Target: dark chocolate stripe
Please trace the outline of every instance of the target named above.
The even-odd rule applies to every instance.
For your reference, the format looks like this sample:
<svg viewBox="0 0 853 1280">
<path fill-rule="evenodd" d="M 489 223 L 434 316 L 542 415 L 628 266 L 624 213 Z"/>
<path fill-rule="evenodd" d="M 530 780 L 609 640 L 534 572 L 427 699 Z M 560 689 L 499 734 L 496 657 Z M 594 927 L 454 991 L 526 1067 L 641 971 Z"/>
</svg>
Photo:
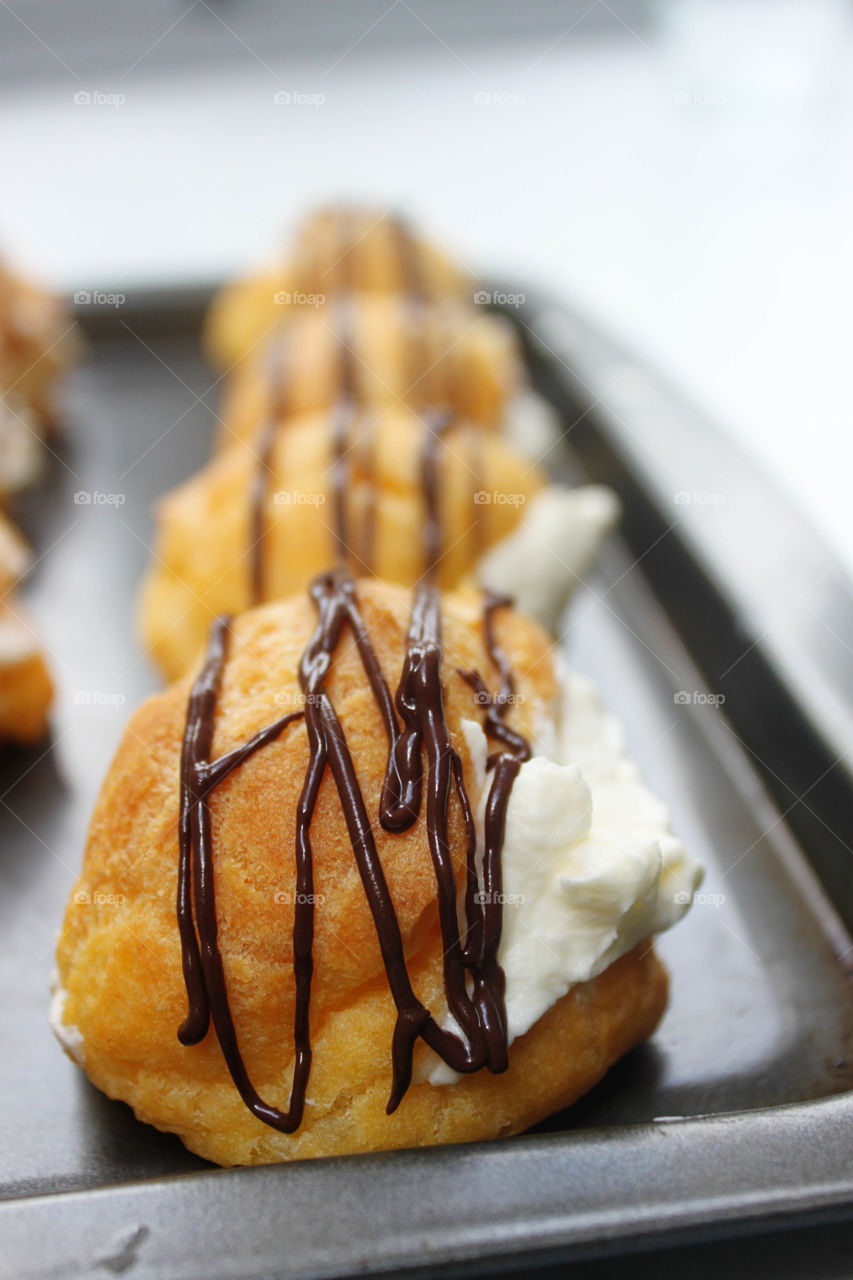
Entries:
<svg viewBox="0 0 853 1280">
<path fill-rule="evenodd" d="M 373 572 L 377 521 L 374 440 L 369 438 L 361 449 L 367 481 L 367 497 L 359 530 L 352 529 L 353 430 L 360 407 L 361 391 L 357 352 L 359 337 L 354 286 L 358 264 L 356 228 L 352 214 L 343 209 L 336 214 L 338 247 L 330 317 L 337 344 L 338 393 L 331 410 L 332 453 L 330 471 L 334 557 L 341 564 L 350 564 L 362 571 Z M 426 307 L 424 248 L 403 216 L 390 214 L 388 219 L 396 246 L 405 312 L 403 327 L 406 348 L 405 397 L 417 406 L 433 405 L 432 411 L 424 410 L 424 463 L 422 467 L 422 486 L 427 515 L 424 537 L 424 561 L 427 567 L 438 564 L 443 538 L 438 514 L 436 440 L 450 422 L 451 412 L 446 406 L 454 402 L 455 360 L 439 360 L 431 370 L 434 313 Z M 266 534 L 265 509 L 269 487 L 272 455 L 279 426 L 286 415 L 287 343 L 284 333 L 271 344 L 269 416 L 257 432 L 257 464 L 252 475 L 249 494 L 250 580 L 249 603 L 258 604 L 266 598 L 265 583 Z M 483 513 L 478 506 L 472 526 L 479 556 L 482 552 L 481 522 Z M 444 376 L 443 395 L 437 394 L 436 380 Z"/>
<path fill-rule="evenodd" d="M 260 428 L 256 447 L 257 457 L 251 478 L 250 497 L 250 604 L 262 603 L 265 596 L 265 550 L 266 532 L 265 509 L 271 466 L 272 453 L 280 425 L 278 418 L 272 412 Z"/>
<path fill-rule="evenodd" d="M 482 875 L 478 876 L 476 831 L 460 758 L 453 746 L 444 710 L 440 597 L 435 587 L 425 584 L 416 589 L 400 680 L 393 700 L 361 613 L 353 579 L 341 569 L 317 577 L 311 589 L 319 620 L 300 662 L 299 677 L 305 707 L 271 723 L 242 745 L 211 762 L 214 717 L 227 653 L 228 619 L 220 619 L 213 625 L 205 663 L 190 695 L 182 750 L 177 913 L 189 1010 L 178 1036 L 185 1045 L 196 1044 L 206 1035 L 211 1015 L 228 1069 L 246 1105 L 259 1120 L 286 1133 L 301 1123 L 311 1059 L 310 1020 L 314 896 L 310 829 L 324 772 L 330 768 L 378 939 L 397 1016 L 392 1042 L 392 1085 L 387 1110 L 395 1110 L 410 1084 L 415 1042 L 421 1037 L 453 1070 L 468 1073 L 486 1066 L 495 1073 L 508 1065 L 503 973 L 497 960 L 502 922 L 501 855 L 507 807 L 515 777 L 530 748 L 517 734 L 517 754 L 503 752 L 490 760 L 493 775 L 486 805 Z M 310 756 L 296 814 L 296 892 L 293 933 L 296 1004 L 294 1023 L 295 1068 L 290 1101 L 286 1112 L 265 1102 L 254 1090 L 239 1049 L 218 945 L 209 796 L 218 784 L 297 720 L 304 717 Z M 388 760 L 378 820 L 389 833 L 407 830 L 419 820 L 426 790 L 425 830 L 435 877 L 447 1006 L 462 1034 L 442 1028 L 414 993 L 408 973 L 402 936 L 346 735 L 325 687 L 344 628 L 351 630 L 388 739 Z M 492 614 L 507 601 L 490 596 L 483 611 L 488 656 L 500 673 L 502 695 L 489 695 L 486 731 L 506 742 L 509 731 L 501 723 L 514 686 L 508 660 L 495 639 Z M 455 797 L 465 830 L 465 929 L 463 942 L 457 912 L 457 884 L 449 833 L 449 811 Z"/>
<path fill-rule="evenodd" d="M 355 224 L 352 216 L 342 211 L 340 217 L 339 287 L 342 295 L 333 306 L 333 324 L 337 340 L 339 392 L 332 410 L 332 450 L 331 478 L 336 554 L 339 563 L 345 565 L 351 559 L 353 548 L 350 538 L 348 516 L 349 490 L 352 478 L 350 440 L 359 402 L 359 383 L 355 351 L 357 339 L 353 290 L 356 262 Z"/>
<path fill-rule="evenodd" d="M 455 420 L 451 410 L 427 409 L 421 419 L 424 433 L 421 463 L 421 487 L 425 509 L 425 517 L 423 529 L 424 577 L 430 583 L 437 584 L 445 538 L 442 520 L 439 448 L 443 435 Z"/>
<path fill-rule="evenodd" d="M 265 1102 L 253 1087 L 241 1054 L 229 1002 L 225 972 L 218 944 L 211 819 L 208 801 L 213 788 L 255 752 L 279 736 L 286 727 L 302 717 L 303 711 L 289 713 L 258 733 L 246 744 L 216 761 L 210 762 L 217 699 L 227 656 L 229 618 L 220 618 L 213 624 L 204 667 L 191 693 L 182 750 L 177 913 L 189 1012 L 177 1035 L 184 1045 L 198 1044 L 206 1035 L 211 1017 L 228 1069 L 245 1104 L 258 1119 L 283 1132 L 294 1132 L 301 1122 L 311 1057 L 308 1017 L 312 968 L 311 947 L 313 936 L 313 887 L 310 858 L 300 858 L 297 845 L 297 892 L 293 930 L 296 1006 L 294 1027 L 295 1065 L 290 1107 L 285 1112 Z"/>
<path fill-rule="evenodd" d="M 287 386 L 288 378 L 289 347 L 283 331 L 279 337 L 274 337 L 269 346 L 269 378 L 267 416 L 258 430 L 256 444 L 256 459 L 251 478 L 249 498 L 250 572 L 250 604 L 260 604 L 265 598 L 265 545 L 266 537 L 265 508 L 271 473 L 272 454 L 280 425 L 288 410 Z"/>
</svg>

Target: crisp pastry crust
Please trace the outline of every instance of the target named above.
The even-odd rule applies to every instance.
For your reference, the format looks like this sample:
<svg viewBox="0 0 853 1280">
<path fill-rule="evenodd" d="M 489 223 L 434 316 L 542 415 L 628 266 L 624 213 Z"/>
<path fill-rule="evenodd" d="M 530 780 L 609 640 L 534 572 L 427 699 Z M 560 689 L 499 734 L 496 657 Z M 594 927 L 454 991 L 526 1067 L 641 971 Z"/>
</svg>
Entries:
<svg viewBox="0 0 853 1280">
<path fill-rule="evenodd" d="M 470 305 L 452 301 L 414 303 L 404 296 L 354 295 L 316 310 L 304 310 L 296 321 L 280 326 L 235 368 L 226 386 L 221 416 L 220 445 L 250 438 L 267 415 L 295 416 L 335 405 L 342 393 L 342 362 L 349 363 L 350 393 L 362 406 L 382 409 L 402 403 L 417 409 L 432 405 L 450 406 L 469 419 L 495 426 L 504 407 L 520 384 L 520 361 L 511 327 L 499 317 L 474 312 Z"/>
<path fill-rule="evenodd" d="M 335 469 L 333 465 L 333 414 L 300 419 L 277 432 L 266 470 L 255 451 L 238 446 L 216 456 L 201 472 L 160 501 L 153 562 L 142 586 L 139 617 L 143 640 L 167 677 L 176 678 L 194 661 L 205 640 L 211 619 L 221 612 L 236 612 L 252 603 L 253 485 L 259 471 L 265 480 L 263 555 L 263 598 L 277 600 L 303 588 L 336 558 Z M 348 542 L 357 571 L 409 585 L 424 574 L 426 503 L 423 480 L 425 424 L 414 415 L 399 409 L 385 413 L 374 423 L 369 412 L 358 416 L 349 435 L 354 443 L 347 451 L 344 493 Z M 541 470 L 518 459 L 497 436 L 469 424 L 453 423 L 436 446 L 443 555 L 439 577 L 440 586 L 455 587 L 472 571 L 482 553 L 517 527 L 529 499 L 546 483 Z"/>
<path fill-rule="evenodd" d="M 31 282 L 12 273 L 0 261 L 0 393 L 9 400 L 10 409 L 20 412 L 21 407 L 32 409 L 40 423 L 50 424 L 55 412 L 54 391 L 57 378 L 70 364 L 77 347 L 71 323 L 61 300 Z"/>
<path fill-rule="evenodd" d="M 383 294 L 406 294 L 415 291 L 428 298 L 471 297 L 472 282 L 438 246 L 419 237 L 399 216 L 370 209 L 335 208 L 322 210 L 305 221 L 297 235 L 292 256 L 280 265 L 224 288 L 213 302 L 206 321 L 205 343 L 212 362 L 226 369 L 250 351 L 274 325 L 310 311 L 341 292 L 354 290 Z"/>
<path fill-rule="evenodd" d="M 289 1137 L 263 1124 L 241 1103 L 213 1032 L 189 1049 L 176 1036 L 186 1010 L 176 918 L 178 777 L 189 678 L 143 704 L 128 727 L 95 808 L 81 878 L 73 890 L 58 945 L 60 1032 L 96 1086 L 131 1104 L 140 1118 L 177 1134 L 196 1153 L 226 1165 L 486 1138 L 517 1132 L 582 1095 L 627 1050 L 652 1032 L 666 1004 L 666 978 L 649 945 L 641 945 L 591 981 L 577 985 L 510 1048 L 506 1075 L 481 1072 L 440 1088 L 424 1081 L 431 1053 L 420 1044 L 415 1054 L 415 1079 L 393 1116 L 387 1114 L 394 1009 L 372 920 L 332 779 L 325 776 L 311 830 L 316 895 L 311 1032 L 314 1053 L 302 1125 Z M 285 1106 L 291 1082 L 294 999 L 292 940 L 296 812 L 309 756 L 305 725 L 299 720 L 220 785 L 210 797 L 220 946 L 243 1057 L 257 1088 L 268 1100 Z M 317 622 L 309 599 L 300 596 L 251 611 L 236 620 L 215 718 L 213 751 L 220 756 L 299 701 L 297 665 Z M 440 1013 L 444 998 L 435 884 L 422 815 L 408 831 L 388 833 L 375 823 L 376 845 L 393 898 L 412 984 L 425 1003 Z M 351 637 L 336 650 L 327 688 L 342 723 L 370 813 L 378 807 L 388 758 L 382 722 Z M 478 592 L 443 597 L 444 708 L 452 745 L 470 769 L 462 721 L 476 713 L 475 694 L 459 670 L 487 669 Z M 509 710 L 509 723 L 524 734 L 559 695 L 547 635 L 532 621 L 503 609 L 495 620 L 498 641 L 513 667 L 521 699 Z M 361 612 L 381 667 L 391 679 L 400 668 L 412 594 L 373 580 L 357 584 Z M 464 824 L 456 804 L 449 813 L 449 845 L 458 883 L 464 870 Z"/>
</svg>

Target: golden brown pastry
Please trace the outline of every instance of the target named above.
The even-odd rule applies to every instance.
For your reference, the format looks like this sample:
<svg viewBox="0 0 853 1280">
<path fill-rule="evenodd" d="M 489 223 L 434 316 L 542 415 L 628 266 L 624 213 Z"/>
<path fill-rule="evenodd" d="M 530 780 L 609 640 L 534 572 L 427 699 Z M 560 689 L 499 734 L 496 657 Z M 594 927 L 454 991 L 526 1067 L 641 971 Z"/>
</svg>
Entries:
<svg viewBox="0 0 853 1280">
<path fill-rule="evenodd" d="M 530 755 L 530 743 L 546 723 L 556 728 L 564 698 L 547 633 L 499 601 L 474 592 L 442 596 L 428 583 L 411 592 L 337 572 L 316 579 L 311 594 L 264 606 L 213 628 L 203 669 L 146 702 L 131 720 L 96 805 L 81 877 L 71 895 L 59 942 L 53 1028 L 96 1085 L 157 1127 L 177 1133 L 194 1152 L 227 1166 L 513 1134 L 579 1097 L 626 1051 L 652 1032 L 664 1008 L 667 983 L 645 934 L 674 920 L 669 882 L 660 896 L 665 917 L 648 914 L 662 857 L 650 849 L 649 799 L 614 757 L 629 826 L 636 806 L 643 856 L 628 842 L 621 862 L 604 815 L 600 847 L 583 835 L 590 805 L 577 767 Z M 542 920 L 551 956 L 563 951 L 561 976 L 538 990 L 513 953 Z M 545 882 L 537 839 L 563 850 Z M 610 723 L 602 720 L 590 759 L 603 772 L 601 742 L 614 740 Z M 589 721 L 578 736 L 578 760 L 591 733 Z M 623 875 L 644 862 L 629 893 Z M 622 877 L 613 888 L 602 869 L 612 865 Z M 609 927 L 593 945 L 590 941 L 601 917 Z M 497 762 L 486 770 L 486 738 Z M 595 870 L 581 869 L 588 848 Z"/>
<path fill-rule="evenodd" d="M 4 598 L 10 590 L 26 573 L 31 564 L 31 552 L 20 532 L 8 517 L 0 510 L 0 598 Z"/>
<path fill-rule="evenodd" d="M 212 616 L 240 610 L 259 600 L 281 598 L 301 589 L 345 550 L 354 570 L 408 585 L 418 580 L 435 554 L 434 537 L 441 554 L 440 583 L 451 588 L 472 572 L 480 556 L 518 525 L 528 500 L 545 485 L 542 471 L 516 457 L 498 437 L 470 424 L 429 416 L 422 419 L 399 408 L 376 417 L 368 412 L 356 413 L 338 439 L 341 418 L 335 412 L 294 420 L 251 449 L 236 446 L 219 454 L 195 476 L 160 501 L 153 561 L 142 587 L 139 622 L 144 642 L 168 679 L 182 674 L 201 650 Z"/>
<path fill-rule="evenodd" d="M 453 301 L 419 304 L 401 296 L 354 295 L 316 311 L 306 312 L 289 325 L 282 325 L 233 371 L 225 387 L 220 444 L 251 438 L 267 415 L 283 418 L 330 407 L 348 394 L 364 407 L 387 408 L 403 403 L 419 410 L 427 406 L 449 406 L 473 421 L 494 425 L 519 384 L 520 366 L 512 330 L 504 321 Z"/>
<path fill-rule="evenodd" d="M 45 657 L 38 644 L 31 626 L 19 602 L 8 593 L 0 602 L 0 742 L 9 741 L 25 745 L 37 742 L 46 734 L 48 713 L 53 695 L 53 688 Z"/>
<path fill-rule="evenodd" d="M 0 500 L 28 488 L 37 480 L 43 465 L 44 451 L 39 424 L 33 412 L 25 407 L 21 401 L 11 403 L 0 395 Z"/>
<path fill-rule="evenodd" d="M 0 742 L 9 741 L 28 745 L 41 739 L 47 731 L 47 717 L 53 694 L 52 683 L 45 658 L 24 610 L 14 594 L 15 585 L 28 569 L 31 557 L 29 549 L 18 531 L 8 518 L 0 512 Z"/>
<path fill-rule="evenodd" d="M 67 369 L 79 346 L 72 323 L 61 300 L 28 280 L 16 275 L 0 260 L 0 499 L 26 488 L 37 479 L 42 464 L 44 430 L 54 425 L 56 410 L 55 394 L 58 377 Z M 45 657 L 13 589 L 30 564 L 30 551 L 10 520 L 0 511 L 0 740 L 29 744 L 43 737 L 47 729 L 47 715 L 54 692 Z"/>
<path fill-rule="evenodd" d="M 438 246 L 421 238 L 401 215 L 377 210 L 340 207 L 322 210 L 305 220 L 296 237 L 291 255 L 284 264 L 224 288 L 211 306 L 206 325 L 206 346 L 214 363 L 226 369 L 243 357 L 274 325 L 321 306 L 338 295 L 353 291 L 432 298 L 462 297 L 471 300 L 472 282 Z"/>
<path fill-rule="evenodd" d="M 14 274 L 0 261 L 0 396 L 7 398 L 11 409 L 18 413 L 21 406 L 33 410 L 39 422 L 50 424 L 55 414 L 54 390 L 58 377 L 69 365 L 77 346 L 71 321 L 61 300 L 29 281 Z"/>
</svg>

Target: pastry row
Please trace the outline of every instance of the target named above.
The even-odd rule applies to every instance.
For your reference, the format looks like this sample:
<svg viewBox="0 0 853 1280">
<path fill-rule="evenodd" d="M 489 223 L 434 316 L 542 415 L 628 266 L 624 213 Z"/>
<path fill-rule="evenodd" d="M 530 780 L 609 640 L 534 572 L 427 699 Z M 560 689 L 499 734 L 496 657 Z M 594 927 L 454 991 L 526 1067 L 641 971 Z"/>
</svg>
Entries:
<svg viewBox="0 0 853 1280">
<path fill-rule="evenodd" d="M 139 623 L 143 641 L 168 679 L 182 674 L 202 647 L 211 618 L 298 591 L 342 555 L 352 571 L 411 586 L 434 567 L 444 589 L 475 581 L 513 594 L 518 603 L 552 626 L 619 511 L 613 494 L 597 485 L 574 490 L 550 483 L 544 465 L 555 443 L 554 429 L 525 392 L 521 357 L 510 325 L 476 304 L 473 282 L 399 218 L 337 209 L 309 219 L 286 266 L 224 291 L 211 310 L 206 337 L 213 356 L 228 361 L 215 457 L 207 467 L 160 501 L 151 567 L 142 588 Z M 277 306 L 280 295 L 299 300 Z"/>
<path fill-rule="evenodd" d="M 522 364 L 510 329 L 475 305 L 468 275 L 400 218 L 338 209 L 309 220 L 285 265 L 224 291 L 209 315 L 208 346 L 227 372 L 218 442 L 211 463 L 159 503 L 157 541 L 139 601 L 143 638 L 172 684 L 134 714 L 103 786 L 59 939 L 52 1023 L 63 1046 L 96 1085 L 210 1160 L 231 1165 L 486 1138 L 518 1132 L 578 1098 L 660 1021 L 668 984 L 651 939 L 682 916 L 701 874 L 624 753 L 619 730 L 588 683 L 564 669 L 552 634 L 571 588 L 585 573 L 618 509 L 608 490 L 555 486 L 535 456 L 554 445 L 524 394 Z"/>
</svg>

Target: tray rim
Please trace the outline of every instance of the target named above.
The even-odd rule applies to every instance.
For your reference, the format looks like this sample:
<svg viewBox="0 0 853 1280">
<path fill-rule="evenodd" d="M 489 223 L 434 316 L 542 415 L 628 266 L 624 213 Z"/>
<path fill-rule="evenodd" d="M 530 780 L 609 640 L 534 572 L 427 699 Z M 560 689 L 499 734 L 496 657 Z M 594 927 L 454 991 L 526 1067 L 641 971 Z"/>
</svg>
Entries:
<svg viewBox="0 0 853 1280">
<path fill-rule="evenodd" d="M 742 1234 L 842 1217 L 853 1210 L 853 1161 L 846 1159 L 853 1136 L 853 1093 L 779 1107 L 474 1144 L 395 1151 L 171 1176 L 88 1190 L 25 1197 L 0 1203 L 0 1230 L 19 1277 L 42 1275 L 40 1251 L 49 1237 L 61 1237 L 63 1264 L 84 1273 L 103 1265 L 105 1240 L 92 1227 L 108 1232 L 107 1245 L 146 1228 L 134 1274 L 144 1280 L 173 1275 L 175 1233 L 192 1233 L 193 1257 L 181 1256 L 181 1277 L 344 1276 L 421 1268 L 451 1267 L 476 1261 L 497 1265 L 557 1258 L 564 1260 Z M 481 1175 L 467 1184 L 470 1194 L 464 1209 L 472 1217 L 484 1209 L 480 1225 L 406 1222 L 407 1189 L 416 1189 L 420 1203 L 446 1206 L 448 1174 L 465 1176 L 472 1153 L 481 1161 Z M 536 1189 L 536 1207 L 512 1205 L 497 1219 L 487 1211 L 491 1182 L 504 1176 L 508 1159 L 525 1165 L 525 1186 Z M 322 1191 L 338 1207 L 333 1231 L 320 1245 L 298 1216 Z M 223 1241 L 245 1232 L 247 1222 L 256 1227 L 251 1263 L 232 1249 L 229 1260 L 241 1269 L 224 1268 Z M 568 1205 L 563 1178 L 576 1172 Z M 600 1185 L 608 1187 L 608 1205 L 599 1202 Z M 638 1181 L 646 1189 L 637 1200 Z"/>
</svg>

